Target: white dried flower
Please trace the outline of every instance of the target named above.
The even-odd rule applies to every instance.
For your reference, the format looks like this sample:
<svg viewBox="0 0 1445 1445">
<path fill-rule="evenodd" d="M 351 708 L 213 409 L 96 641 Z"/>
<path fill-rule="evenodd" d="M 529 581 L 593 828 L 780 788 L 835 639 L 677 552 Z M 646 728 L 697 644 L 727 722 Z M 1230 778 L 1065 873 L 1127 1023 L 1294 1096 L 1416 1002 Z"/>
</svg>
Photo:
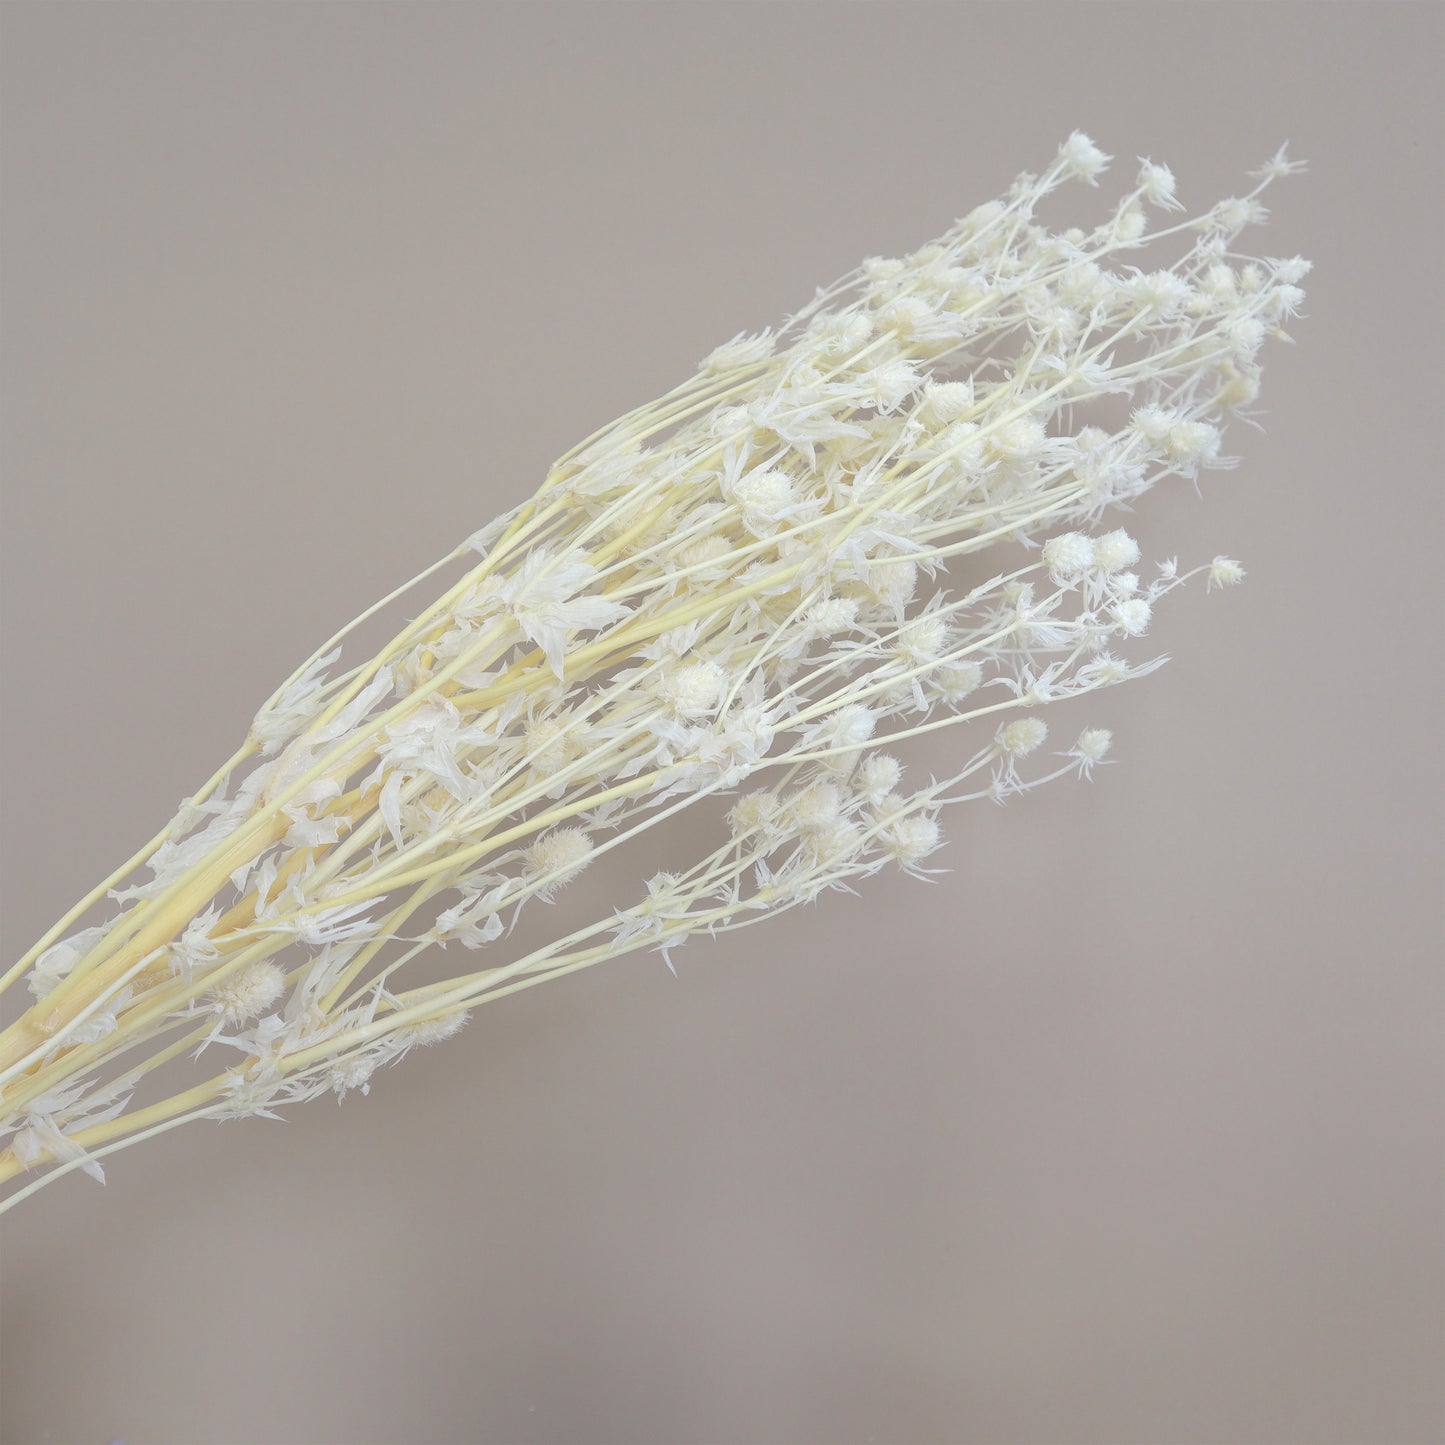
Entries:
<svg viewBox="0 0 1445 1445">
<path fill-rule="evenodd" d="M 233 1026 L 246 1022 L 262 1014 L 281 998 L 285 990 L 285 974 L 278 965 L 269 961 L 257 961 L 238 971 L 212 988 L 208 996 L 224 1023 Z"/>
<path fill-rule="evenodd" d="M 919 416 L 932 426 L 940 428 L 961 419 L 974 405 L 974 389 L 971 381 L 931 381 L 926 385 L 919 409 Z"/>
<path fill-rule="evenodd" d="M 1094 540 L 1094 565 L 1101 573 L 1108 574 L 1118 572 L 1133 566 L 1140 560 L 1140 549 L 1137 541 L 1121 528 L 1105 534 Z"/>
<path fill-rule="evenodd" d="M 793 481 L 786 473 L 772 468 L 762 468 L 742 477 L 731 487 L 731 497 L 742 508 L 745 526 L 759 535 L 766 535 L 780 527 L 797 504 Z"/>
<path fill-rule="evenodd" d="M 1022 757 L 1036 750 L 1044 741 L 1047 735 L 1047 726 L 1042 719 L 1034 717 L 1022 717 L 1002 724 L 996 732 L 995 742 L 1002 751 L 1015 757 Z"/>
<path fill-rule="evenodd" d="M 905 866 L 914 865 L 938 849 L 941 844 L 941 830 L 935 818 L 919 813 L 912 813 L 891 819 L 883 825 L 879 832 L 880 841 L 889 857 Z"/>
<path fill-rule="evenodd" d="M 539 885 L 538 896 L 546 899 L 559 888 L 576 877 L 587 866 L 594 848 L 593 841 L 584 829 L 575 826 L 559 828 L 539 838 L 525 853 L 525 862 L 528 875 Z"/>
<path fill-rule="evenodd" d="M 359 1054 L 337 1062 L 326 1073 L 327 1083 L 341 1101 L 348 1091 L 359 1090 L 364 1094 L 369 1093 L 370 1086 L 369 1081 L 377 1066 L 378 1061 L 373 1055 Z"/>
<path fill-rule="evenodd" d="M 766 360 L 774 352 L 774 338 L 767 331 L 751 337 L 741 333 L 730 341 L 715 348 L 700 365 L 700 369 L 708 374 L 719 375 Z"/>
<path fill-rule="evenodd" d="M 1184 209 L 1175 197 L 1176 179 L 1168 166 L 1143 159 L 1136 183 L 1147 201 L 1163 210 L 1176 211 Z"/>
<path fill-rule="evenodd" d="M 1228 557 L 1182 574 L 1172 559 L 1141 585 L 1138 542 L 1101 519 L 1159 482 L 1223 466 L 1221 425 L 1260 394 L 1259 347 L 1302 309 L 1306 261 L 1244 256 L 1239 232 L 1264 218 L 1263 187 L 1298 167 L 1280 151 L 1250 192 L 1158 233 L 1186 239 L 1179 260 L 1147 261 L 1152 214 L 1178 209 L 1173 172 L 1150 159 L 1100 225 L 1049 228 L 1042 204 L 1066 178 L 1096 183 L 1109 157 L 1076 131 L 1051 162 L 904 258 L 872 258 L 781 327 L 718 346 L 691 377 L 560 457 L 533 498 L 475 532 L 449 561 L 467 570 L 407 614 L 374 657 L 342 665 L 333 640 L 260 708 L 243 751 L 185 803 L 143 862 L 149 876 L 111 890 L 117 917 L 36 949 L 27 982 L 37 1001 L 0 1039 L 1 1082 L 12 1143 L 0 1169 L 97 1167 L 76 1137 L 111 1139 L 133 1130 L 127 1051 L 173 1049 L 206 1013 L 211 1045 L 245 1051 L 242 1065 L 177 1098 L 222 1115 L 263 1113 L 322 1092 L 366 1091 L 373 1069 L 456 1032 L 473 1006 L 639 947 L 674 948 L 699 931 L 727 931 L 857 882 L 893 860 L 916 874 L 939 843 L 938 807 L 974 797 L 1002 801 L 1066 773 L 1087 776 L 1109 753 L 1108 731 L 1087 728 L 1053 768 L 1032 761 L 1049 731 L 1035 708 L 1146 674 L 1162 661 L 1120 657 L 1173 588 L 1202 573 L 1212 591 L 1244 576 Z M 547 900 L 594 859 L 695 803 L 742 788 L 709 855 L 670 859 L 639 905 L 562 919 L 535 945 L 510 927 L 531 899 Z M 974 730 L 958 773 L 903 798 L 895 743 L 954 724 Z M 449 944 L 487 951 L 439 982 L 418 982 L 411 958 Z"/>
<path fill-rule="evenodd" d="M 863 759 L 859 767 L 855 783 L 858 794 L 864 801 L 876 806 L 897 787 L 903 773 L 902 764 L 890 754 L 874 753 Z"/>
<path fill-rule="evenodd" d="M 1221 435 L 1217 426 L 1197 420 L 1186 420 L 1178 423 L 1170 429 L 1166 444 L 1171 458 L 1193 470 L 1201 465 L 1208 466 L 1216 462 L 1220 452 Z"/>
<path fill-rule="evenodd" d="M 1083 534 L 1071 532 L 1054 537 L 1043 545 L 1042 558 L 1052 577 L 1058 583 L 1072 583 L 1092 568 L 1096 561 L 1096 551 L 1094 541 Z"/>
<path fill-rule="evenodd" d="M 928 681 L 944 702 L 953 705 L 961 702 L 978 689 L 983 679 L 983 669 L 980 663 L 970 660 L 946 661 L 930 671 Z"/>
<path fill-rule="evenodd" d="M 1086 728 L 1081 732 L 1072 749 L 1066 755 L 1076 764 L 1079 777 L 1087 779 L 1092 777 L 1094 768 L 1104 761 L 1112 746 L 1112 734 L 1108 729 Z"/>
<path fill-rule="evenodd" d="M 824 638 L 849 630 L 855 625 L 858 611 L 857 599 L 838 596 L 828 598 L 815 604 L 807 610 L 805 622 L 808 635 L 813 638 Z"/>
<path fill-rule="evenodd" d="M 740 798 L 730 811 L 728 817 L 733 833 L 739 838 L 768 830 L 778 817 L 782 807 L 781 800 L 771 791 L 761 790 L 747 794 Z"/>
<path fill-rule="evenodd" d="M 1118 602 L 1109 609 L 1110 615 L 1124 632 L 1130 636 L 1140 636 L 1147 630 L 1151 620 L 1152 608 L 1147 599 L 1140 597 L 1131 597 Z"/>
<path fill-rule="evenodd" d="M 1025 461 L 1036 457 L 1043 448 L 1048 436 L 1043 425 L 1036 417 L 1022 416 L 1013 419 L 998 427 L 989 438 L 989 449 L 1000 459 L 1011 462 Z"/>
<path fill-rule="evenodd" d="M 1245 577 L 1245 570 L 1239 562 L 1222 556 L 1216 556 L 1208 567 L 1207 591 L 1237 584 Z"/>
<path fill-rule="evenodd" d="M 1056 163 L 1065 177 L 1080 179 L 1092 184 L 1097 184 L 1097 178 L 1106 169 L 1110 159 L 1087 135 L 1080 131 L 1074 131 L 1060 149 Z"/>
<path fill-rule="evenodd" d="M 838 786 L 827 783 L 817 783 L 794 795 L 787 803 L 786 816 L 791 826 L 803 832 L 815 832 L 831 828 L 840 820 L 843 800 Z"/>
<path fill-rule="evenodd" d="M 803 836 L 803 852 L 814 865 L 838 865 L 858 853 L 864 845 L 865 839 L 862 830 L 852 821 L 838 819 L 829 824 L 808 830 Z"/>
<path fill-rule="evenodd" d="M 880 364 L 859 378 L 860 400 L 886 414 L 896 410 L 920 387 L 921 379 L 915 366 L 907 361 L 895 359 Z"/>
<path fill-rule="evenodd" d="M 1187 304 L 1193 292 L 1186 280 L 1172 271 L 1159 271 L 1136 276 L 1126 288 L 1131 303 L 1135 310 L 1158 320 L 1172 320 Z"/>
<path fill-rule="evenodd" d="M 726 675 L 718 665 L 708 660 L 678 663 L 661 674 L 657 687 L 658 694 L 672 714 L 681 718 L 696 718 L 709 713 L 716 706 L 727 680 Z"/>
<path fill-rule="evenodd" d="M 433 1017 L 419 1020 L 399 1026 L 387 1036 L 388 1050 L 399 1055 L 414 1047 L 428 1047 L 454 1036 L 467 1024 L 471 1014 L 465 1010 L 452 1010 Z"/>
</svg>

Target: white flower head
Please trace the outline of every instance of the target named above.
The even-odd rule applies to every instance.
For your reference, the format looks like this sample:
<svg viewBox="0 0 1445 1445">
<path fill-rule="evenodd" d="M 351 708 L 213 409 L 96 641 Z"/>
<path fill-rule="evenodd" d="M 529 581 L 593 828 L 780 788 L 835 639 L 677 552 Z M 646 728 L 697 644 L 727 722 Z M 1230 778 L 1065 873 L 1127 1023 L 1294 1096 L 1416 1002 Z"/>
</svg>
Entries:
<svg viewBox="0 0 1445 1445">
<path fill-rule="evenodd" d="M 1076 742 L 1074 751 L 1080 757 L 1091 763 L 1098 763 L 1107 755 L 1112 745 L 1112 734 L 1109 729 L 1089 728 L 1081 732 Z"/>
<path fill-rule="evenodd" d="M 726 675 L 716 663 L 703 658 L 698 660 L 680 662 L 664 670 L 657 683 L 657 691 L 669 711 L 678 718 L 696 718 L 710 713 L 718 702 L 727 681 Z"/>
<path fill-rule="evenodd" d="M 540 883 L 536 893 L 546 901 L 559 888 L 576 877 L 586 867 L 594 848 L 594 843 L 584 828 L 572 826 L 557 829 L 539 838 L 525 853 L 525 862 L 528 875 L 535 885 Z"/>
<path fill-rule="evenodd" d="M 1209 566 L 1205 590 L 1213 590 L 1237 584 L 1245 578 L 1245 570 L 1239 562 L 1223 556 L 1216 556 Z"/>
<path fill-rule="evenodd" d="M 1167 448 L 1171 459 L 1192 471 L 1202 465 L 1207 467 L 1217 462 L 1221 443 L 1221 434 L 1218 427 L 1200 420 L 1182 420 L 1171 428 L 1166 440 Z"/>
<path fill-rule="evenodd" d="M 981 686 L 984 674 L 982 665 L 970 659 L 960 659 L 941 663 L 930 672 L 928 679 L 931 686 L 936 689 L 942 700 L 951 705 L 962 701 Z"/>
<path fill-rule="evenodd" d="M 916 864 L 939 848 L 942 841 L 941 829 L 935 818 L 919 811 L 889 819 L 879 831 L 879 839 L 888 856 L 906 868 Z"/>
<path fill-rule="evenodd" d="M 1263 165 L 1250 173 L 1252 177 L 1265 181 L 1282 178 L 1303 172 L 1307 169 L 1307 162 L 1300 160 L 1291 160 L 1288 155 L 1288 142 L 1282 144 L 1270 159 Z"/>
<path fill-rule="evenodd" d="M 1173 271 L 1162 270 L 1137 276 L 1125 287 L 1131 302 L 1138 312 L 1158 320 L 1170 320 L 1179 314 L 1191 297 L 1192 291 L 1187 281 Z"/>
<path fill-rule="evenodd" d="M 932 427 L 943 427 L 960 419 L 974 405 L 974 388 L 971 380 L 942 382 L 931 381 L 926 385 L 919 409 L 919 416 Z"/>
<path fill-rule="evenodd" d="M 399 1026 L 385 1037 L 388 1048 L 400 1055 L 415 1047 L 427 1047 L 452 1037 L 464 1027 L 471 1017 L 469 1011 L 462 1009 L 453 1009 L 429 1018 L 424 1018 Z"/>
<path fill-rule="evenodd" d="M 280 999 L 285 990 L 285 975 L 278 965 L 267 959 L 250 964 L 232 974 L 210 990 L 210 997 L 223 1022 L 234 1027 L 262 1014 Z"/>
<path fill-rule="evenodd" d="M 1100 573 L 1107 575 L 1133 566 L 1139 561 L 1141 553 L 1138 542 L 1122 529 L 1117 529 L 1094 539 L 1094 565 Z"/>
<path fill-rule="evenodd" d="M 829 829 L 840 820 L 843 806 L 842 794 L 835 785 L 827 783 L 815 783 L 792 796 L 787 805 L 787 820 L 796 828 L 806 833 Z"/>
<path fill-rule="evenodd" d="M 1076 531 L 1055 536 L 1045 543 L 1042 552 L 1042 559 L 1054 581 L 1066 585 L 1075 582 L 1096 564 L 1096 550 L 1094 540 Z"/>
<path fill-rule="evenodd" d="M 369 1081 L 377 1066 L 377 1059 L 371 1054 L 359 1053 L 338 1061 L 326 1072 L 327 1085 L 335 1092 L 339 1102 L 350 1091 L 359 1089 L 363 1094 L 368 1094 L 370 1087 Z"/>
<path fill-rule="evenodd" d="M 739 798 L 728 814 L 728 821 L 734 837 L 743 838 L 770 830 L 779 815 L 782 805 L 776 793 L 764 790 L 749 793 Z"/>
<path fill-rule="evenodd" d="M 414 610 L 399 589 L 337 637 L 391 605 L 408 616 L 377 655 L 333 675 L 333 643 L 272 694 L 229 772 L 187 803 L 140 861 L 151 877 L 111 892 L 124 911 L 103 926 L 48 945 L 31 971 L 36 1089 L 4 1122 L 18 1163 L 96 1166 L 76 1139 L 123 1107 L 114 1061 L 148 1050 L 129 1087 L 190 1032 L 243 1054 L 205 1112 L 252 1114 L 321 1093 L 366 1092 L 373 1070 L 454 1033 L 500 973 L 524 986 L 581 962 L 733 928 L 897 864 L 919 876 L 939 844 L 942 801 L 1004 800 L 1066 774 L 1085 778 L 1111 758 L 1109 731 L 1091 727 L 1045 764 L 1047 706 L 1154 670 L 1110 654 L 1152 628 L 1152 608 L 1186 579 L 1172 561 L 1141 583 L 1139 543 L 1104 519 L 1161 480 L 1220 467 L 1223 421 L 1259 396 L 1258 349 L 1302 310 L 1306 261 L 1244 255 L 1233 238 L 1267 214 L 1255 191 L 1178 225 L 1174 174 L 1149 158 L 1096 226 L 1044 224 L 1037 212 L 1065 178 L 1096 184 L 1110 157 L 1076 131 L 1053 160 L 903 259 L 872 258 L 771 332 L 738 336 L 711 351 L 684 385 L 598 431 L 550 467 L 536 495 L 485 527 L 437 565 L 466 564 Z M 736 798 L 706 856 L 668 855 L 640 904 L 621 911 L 584 884 L 575 903 L 592 913 L 537 950 L 509 932 L 530 900 L 548 900 L 595 859 L 685 807 L 747 787 L 771 785 Z M 907 797 L 898 759 L 876 750 L 957 722 L 960 771 Z M 1239 582 L 1241 564 L 1222 556 L 1200 568 L 1211 590 Z M 1268 183 L 1299 168 L 1281 151 L 1258 175 Z M 500 969 L 468 967 L 461 950 L 484 949 Z M 411 957 L 435 945 L 436 983 Z"/>
<path fill-rule="evenodd" d="M 873 752 L 865 757 L 859 767 L 855 782 L 858 793 L 866 802 L 876 806 L 896 788 L 902 776 L 903 769 L 898 759 L 892 755 Z"/>
<path fill-rule="evenodd" d="M 858 611 L 857 599 L 836 596 L 823 599 L 809 608 L 805 618 L 805 625 L 808 635 L 813 638 L 826 638 L 852 629 L 856 623 Z"/>
<path fill-rule="evenodd" d="M 1036 750 L 1044 741 L 1047 735 L 1047 726 L 1042 719 L 1035 717 L 1022 717 L 1003 723 L 996 732 L 995 742 L 1003 752 L 1013 757 L 1022 757 Z"/>
<path fill-rule="evenodd" d="M 1082 180 L 1092 185 L 1097 184 L 1097 178 L 1104 172 L 1112 158 L 1105 154 L 1088 135 L 1076 129 L 1060 147 L 1056 163 L 1065 177 Z"/>
<path fill-rule="evenodd" d="M 773 354 L 775 342 L 771 332 L 765 331 L 755 336 L 740 333 L 731 340 L 715 348 L 700 364 L 700 371 L 710 375 L 720 375 L 761 362 Z"/>
<path fill-rule="evenodd" d="M 1142 597 L 1129 597 L 1114 604 L 1110 609 L 1110 614 L 1123 632 L 1130 636 L 1140 636 L 1147 631 L 1151 620 L 1152 609 L 1148 600 Z"/>
<path fill-rule="evenodd" d="M 749 530 L 760 536 L 776 531 L 795 509 L 797 501 L 794 483 L 787 473 L 773 468 L 760 468 L 742 476 L 728 488 L 732 500 L 742 508 L 744 524 Z"/>
<path fill-rule="evenodd" d="M 1176 179 L 1168 166 L 1142 158 L 1137 184 L 1145 199 L 1150 203 L 1163 210 L 1176 211 L 1184 209 L 1175 197 Z"/>
<path fill-rule="evenodd" d="M 921 377 L 914 364 L 907 360 L 896 359 L 883 362 L 859 378 L 862 389 L 860 399 L 885 414 L 895 411 L 920 387 Z"/>
</svg>

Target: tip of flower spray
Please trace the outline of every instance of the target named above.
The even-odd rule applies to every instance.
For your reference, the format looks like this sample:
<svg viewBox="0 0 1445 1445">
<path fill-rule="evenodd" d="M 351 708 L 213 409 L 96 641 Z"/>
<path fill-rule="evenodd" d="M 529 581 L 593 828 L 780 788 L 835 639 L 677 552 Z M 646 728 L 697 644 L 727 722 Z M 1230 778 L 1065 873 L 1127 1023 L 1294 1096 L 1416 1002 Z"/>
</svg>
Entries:
<svg viewBox="0 0 1445 1445">
<path fill-rule="evenodd" d="M 1265 182 L 1305 172 L 1308 168 L 1308 163 L 1304 160 L 1290 158 L 1288 154 L 1289 141 L 1285 141 L 1268 161 L 1250 173 L 1251 177 Z"/>
</svg>

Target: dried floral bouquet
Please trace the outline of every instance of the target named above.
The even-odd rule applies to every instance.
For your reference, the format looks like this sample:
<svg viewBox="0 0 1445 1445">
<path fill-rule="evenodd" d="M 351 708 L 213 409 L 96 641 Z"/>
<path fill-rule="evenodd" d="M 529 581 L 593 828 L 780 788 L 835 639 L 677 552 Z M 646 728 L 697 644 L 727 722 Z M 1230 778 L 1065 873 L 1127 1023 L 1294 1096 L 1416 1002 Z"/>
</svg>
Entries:
<svg viewBox="0 0 1445 1445">
<path fill-rule="evenodd" d="M 1087 775 L 1109 750 L 1110 733 L 1090 728 L 1043 764 L 1048 704 L 1142 675 L 1158 663 L 1126 655 L 1162 597 L 1199 572 L 1212 588 L 1243 576 L 1226 557 L 1184 573 L 1171 560 L 1141 577 L 1137 542 L 1102 519 L 1164 478 L 1222 466 L 1220 421 L 1257 398 L 1260 345 L 1298 311 L 1307 262 L 1238 255 L 1239 233 L 1266 218 L 1260 192 L 1298 166 L 1279 152 L 1247 193 L 1182 220 L 1169 168 L 1145 160 L 1128 192 L 1095 229 L 1047 230 L 1035 208 L 1066 180 L 1094 183 L 1109 159 L 1077 132 L 1050 162 L 910 256 L 867 260 L 777 330 L 720 345 L 685 384 L 596 433 L 557 462 L 534 495 L 331 638 L 261 707 L 242 746 L 145 847 L 77 903 L 0 981 L 26 980 L 33 1002 L 0 1036 L 1 1181 L 17 1180 L 6 1207 L 73 1167 L 100 1177 L 104 1154 L 193 1118 L 255 1115 L 326 1092 L 364 1091 L 377 1068 L 458 1031 L 476 1006 L 623 954 L 742 928 L 895 864 L 918 873 L 941 843 L 937 816 L 946 802 L 1003 799 L 1069 773 Z M 506 955 L 511 923 L 527 901 L 547 902 L 594 859 L 711 794 L 731 802 L 712 853 L 649 879 L 622 905 L 516 957 Z M 370 658 L 333 674 L 345 635 L 448 564 L 465 571 Z M 910 787 L 890 746 L 936 729 L 978 724 L 948 777 Z M 949 559 L 990 550 L 993 577 L 955 596 L 939 586 Z M 459 945 L 460 973 L 421 983 L 407 964 L 436 945 Z M 1135 265 L 1147 248 L 1174 236 L 1180 257 L 1158 270 Z M 162 1065 L 190 1063 L 195 1082 L 161 1098 Z M 109 897 L 117 916 L 65 936 L 87 910 Z"/>
</svg>

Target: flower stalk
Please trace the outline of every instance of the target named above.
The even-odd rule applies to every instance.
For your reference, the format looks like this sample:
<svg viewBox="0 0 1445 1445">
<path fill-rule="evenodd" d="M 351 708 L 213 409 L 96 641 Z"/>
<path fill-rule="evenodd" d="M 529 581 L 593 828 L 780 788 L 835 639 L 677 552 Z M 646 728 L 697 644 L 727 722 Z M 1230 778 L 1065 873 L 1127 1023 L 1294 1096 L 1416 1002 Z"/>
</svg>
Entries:
<svg viewBox="0 0 1445 1445">
<path fill-rule="evenodd" d="M 1298 166 L 1280 151 L 1246 194 L 1176 223 L 1173 175 L 1149 160 L 1100 225 L 1048 230 L 1038 210 L 1068 180 L 1094 184 L 1109 159 L 1077 132 L 1051 162 L 908 257 L 868 260 L 778 328 L 723 344 L 675 390 L 604 427 L 557 460 L 535 494 L 329 638 L 260 708 L 242 745 L 153 840 L 77 903 L 1 978 L 0 992 L 25 980 L 33 1000 L 0 1036 L 0 1184 L 35 1170 L 0 1209 L 75 1167 L 97 1176 L 108 1153 L 194 1118 L 256 1115 L 324 1093 L 366 1092 L 377 1069 L 455 1033 L 476 1007 L 642 948 L 662 950 L 752 925 L 893 865 L 927 877 L 945 804 L 1010 798 L 1068 774 L 1088 777 L 1109 751 L 1110 734 L 1093 728 L 1040 768 L 1047 704 L 1144 675 L 1161 661 L 1121 655 L 1149 629 L 1155 604 L 1194 575 L 1223 587 L 1244 574 L 1229 558 L 1183 573 L 1171 559 L 1145 580 L 1134 539 L 1103 521 L 1163 479 L 1222 466 L 1221 423 L 1258 396 L 1258 349 L 1298 311 L 1307 262 L 1241 256 L 1236 238 L 1265 217 L 1261 192 Z M 548 905 L 580 872 L 662 822 L 713 797 L 730 804 L 704 859 L 651 877 L 622 905 L 514 956 L 507 950 L 518 915 Z M 448 570 L 452 579 L 373 656 L 333 673 L 355 629 Z M 973 724 L 949 776 L 907 787 L 894 747 L 934 731 Z M 413 961 L 454 945 L 483 964 L 423 983 Z M 1179 258 L 1149 272 L 1133 260 L 1173 239 Z M 119 912 L 66 936 L 106 897 Z M 193 1072 L 168 1094 L 161 1080 L 189 1060 Z M 978 579 L 948 590 L 960 562 Z"/>
</svg>

